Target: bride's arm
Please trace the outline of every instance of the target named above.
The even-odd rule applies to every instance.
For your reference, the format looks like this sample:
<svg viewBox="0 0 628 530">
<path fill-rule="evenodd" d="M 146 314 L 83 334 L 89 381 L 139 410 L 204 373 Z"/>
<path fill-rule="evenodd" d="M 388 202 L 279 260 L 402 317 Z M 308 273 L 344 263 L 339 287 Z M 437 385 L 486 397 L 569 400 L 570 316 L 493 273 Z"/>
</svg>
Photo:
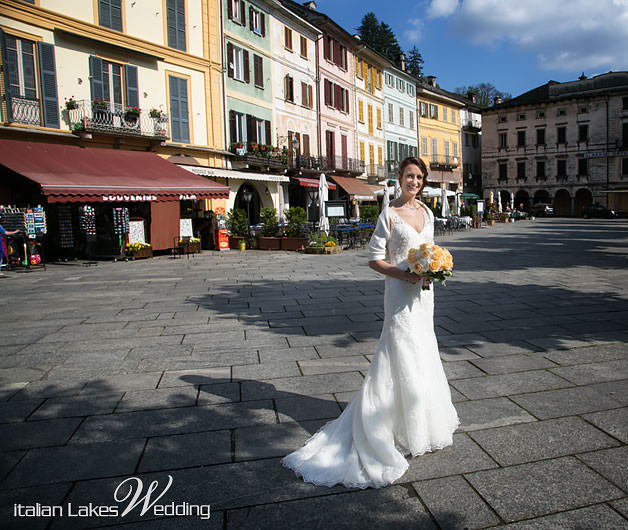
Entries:
<svg viewBox="0 0 628 530">
<path fill-rule="evenodd" d="M 372 260 L 368 262 L 369 267 L 379 273 L 412 283 L 418 283 L 421 277 L 408 271 L 405 271 L 395 266 L 390 264 L 383 260 Z"/>
</svg>

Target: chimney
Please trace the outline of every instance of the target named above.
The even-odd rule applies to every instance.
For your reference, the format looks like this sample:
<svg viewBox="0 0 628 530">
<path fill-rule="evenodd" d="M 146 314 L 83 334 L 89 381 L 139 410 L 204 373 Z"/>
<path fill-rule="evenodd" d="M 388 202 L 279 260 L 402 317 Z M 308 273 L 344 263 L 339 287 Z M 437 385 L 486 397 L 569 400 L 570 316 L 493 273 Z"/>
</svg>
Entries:
<svg viewBox="0 0 628 530">
<path fill-rule="evenodd" d="M 399 57 L 400 59 L 400 68 L 402 71 L 406 71 L 406 67 L 405 60 L 406 59 L 405 54 L 401 53 Z"/>
<path fill-rule="evenodd" d="M 495 97 L 494 101 L 494 105 L 496 105 L 501 104 L 503 100 L 502 99 L 501 97 Z"/>
<path fill-rule="evenodd" d="M 427 82 L 429 86 L 435 87 L 436 83 L 436 76 L 435 76 L 429 75 L 431 76 L 426 76 Z"/>
<path fill-rule="evenodd" d="M 359 34 L 354 34 L 353 37 L 354 38 L 359 41 L 361 40 L 361 38 Z"/>
<path fill-rule="evenodd" d="M 313 1 L 307 1 L 302 5 L 308 9 L 315 11 L 317 6 L 316 7 L 316 3 Z"/>
<path fill-rule="evenodd" d="M 476 93 L 472 91 L 468 91 L 466 97 L 474 103 L 476 103 Z"/>
<path fill-rule="evenodd" d="M 582 72 L 580 77 L 577 79 L 582 80 L 586 80 L 587 78 L 587 76 L 583 73 L 585 72 Z"/>
</svg>

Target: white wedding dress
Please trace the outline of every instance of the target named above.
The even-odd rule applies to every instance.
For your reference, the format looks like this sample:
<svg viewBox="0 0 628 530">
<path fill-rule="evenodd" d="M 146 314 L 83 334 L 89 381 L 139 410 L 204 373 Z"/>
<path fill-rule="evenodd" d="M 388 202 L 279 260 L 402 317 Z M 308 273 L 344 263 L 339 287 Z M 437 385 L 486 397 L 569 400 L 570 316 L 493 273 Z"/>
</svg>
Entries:
<svg viewBox="0 0 628 530">
<path fill-rule="evenodd" d="M 386 486 L 402 476 L 408 468 L 407 455 L 417 456 L 453 444 L 452 436 L 459 422 L 439 355 L 433 324 L 434 289 L 421 290 L 421 283 L 415 284 L 385 276 L 385 318 L 377 351 L 371 363 L 362 387 L 338 418 L 327 423 L 312 436 L 302 448 L 284 457 L 280 463 L 294 471 L 306 481 L 318 485 L 332 486 L 339 483 L 349 487 L 365 488 Z M 369 260 L 384 259 L 402 269 L 407 269 L 407 251 L 425 242 L 433 242 L 434 227 L 432 214 L 425 209 L 425 225 L 420 234 L 387 206 L 381 213 L 369 246 Z"/>
</svg>

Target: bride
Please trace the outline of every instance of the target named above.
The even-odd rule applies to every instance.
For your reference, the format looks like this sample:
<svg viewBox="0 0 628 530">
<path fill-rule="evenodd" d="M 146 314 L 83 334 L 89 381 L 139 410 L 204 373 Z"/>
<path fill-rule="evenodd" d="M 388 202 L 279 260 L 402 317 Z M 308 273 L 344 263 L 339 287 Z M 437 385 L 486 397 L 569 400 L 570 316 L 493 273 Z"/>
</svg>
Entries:
<svg viewBox="0 0 628 530">
<path fill-rule="evenodd" d="M 453 444 L 452 436 L 459 423 L 439 355 L 433 324 L 434 289 L 422 290 L 420 284 L 429 285 L 429 280 L 407 271 L 407 251 L 426 242 L 433 242 L 434 225 L 432 212 L 419 200 L 428 172 L 423 160 L 410 157 L 401 162 L 398 178 L 402 194 L 381 212 L 369 246 L 369 267 L 385 275 L 385 317 L 378 348 L 367 373 L 362 387 L 339 417 L 321 428 L 298 450 L 284 457 L 280 463 L 294 471 L 306 481 L 318 485 L 332 486 L 339 483 L 349 487 L 366 488 L 388 486 L 405 473 L 409 465 L 405 456 L 417 456 Z"/>
</svg>

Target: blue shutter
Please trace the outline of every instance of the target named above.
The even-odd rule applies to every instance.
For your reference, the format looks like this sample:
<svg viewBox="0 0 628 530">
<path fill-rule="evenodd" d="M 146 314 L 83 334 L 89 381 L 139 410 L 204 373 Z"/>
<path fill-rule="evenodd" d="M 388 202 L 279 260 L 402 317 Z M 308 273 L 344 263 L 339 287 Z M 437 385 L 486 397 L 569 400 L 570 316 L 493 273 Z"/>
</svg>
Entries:
<svg viewBox="0 0 628 530">
<path fill-rule="evenodd" d="M 177 34 L 177 49 L 184 51 L 186 51 L 186 38 L 185 15 L 185 0 L 176 0 L 176 12 Z"/>
<path fill-rule="evenodd" d="M 126 91 L 126 105 L 130 107 L 139 107 L 138 83 L 137 66 L 125 65 Z"/>
<path fill-rule="evenodd" d="M 90 82 L 91 94 L 92 100 L 97 99 L 101 100 L 105 99 L 103 87 L 102 74 L 103 63 L 101 59 L 95 56 L 89 56 Z"/>
<path fill-rule="evenodd" d="M 118 31 L 122 32 L 122 11 L 121 0 L 110 0 L 111 18 L 111 28 Z"/>
<path fill-rule="evenodd" d="M 111 19 L 110 4 L 109 0 L 99 0 L 98 5 L 98 19 L 99 25 L 109 28 L 111 27 Z"/>
<path fill-rule="evenodd" d="M 12 55 L 11 57 L 8 52 L 5 32 L 0 29 L 0 42 L 2 55 L 3 69 L 3 74 L 5 89 L 6 117 L 8 122 L 13 122 L 12 110 L 11 89 L 10 76 L 13 71 L 17 72 L 17 64 L 11 64 L 15 62 Z"/>
<path fill-rule="evenodd" d="M 121 0 L 98 0 L 98 5 L 99 25 L 122 32 L 122 11 Z"/>
<path fill-rule="evenodd" d="M 39 43 L 38 47 L 42 101 L 44 120 L 44 126 L 54 128 L 60 128 L 57 88 L 55 57 L 55 49 L 53 45 L 46 43 Z"/>
<path fill-rule="evenodd" d="M 189 143 L 189 126 L 188 107 L 187 84 L 187 80 L 173 76 L 169 76 L 170 105 L 172 136 L 173 141 L 185 143 Z"/>
<path fill-rule="evenodd" d="M 185 22 L 185 0 L 167 0 L 167 32 L 168 46 L 182 51 L 186 51 Z"/>
</svg>

